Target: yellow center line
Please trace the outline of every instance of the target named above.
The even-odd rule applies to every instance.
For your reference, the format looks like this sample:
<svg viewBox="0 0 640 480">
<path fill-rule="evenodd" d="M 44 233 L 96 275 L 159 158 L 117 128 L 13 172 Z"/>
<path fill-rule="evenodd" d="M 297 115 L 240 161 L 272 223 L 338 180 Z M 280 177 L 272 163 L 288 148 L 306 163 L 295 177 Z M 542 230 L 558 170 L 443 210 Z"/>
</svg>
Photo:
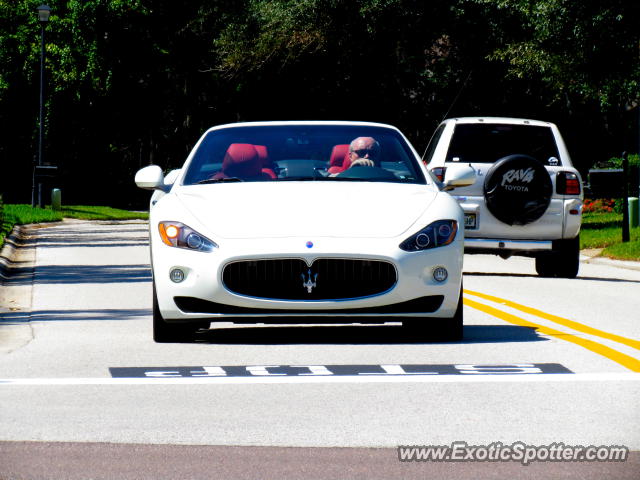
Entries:
<svg viewBox="0 0 640 480">
<path fill-rule="evenodd" d="M 621 343 L 636 349 L 640 350 L 640 341 L 631 339 L 607 332 L 567 319 L 554 315 L 504 299 L 479 292 L 464 290 L 465 294 L 476 296 L 487 300 L 502 304 L 515 309 L 559 324 L 580 332 Z"/>
<path fill-rule="evenodd" d="M 640 360 L 634 358 L 594 341 L 548 327 L 537 324 L 487 305 L 465 298 L 463 300 L 465 305 L 483 312 L 510 323 L 520 326 L 534 328 L 539 333 L 556 337 L 563 340 L 573 343 L 617 363 L 634 372 L 640 372 Z"/>
</svg>

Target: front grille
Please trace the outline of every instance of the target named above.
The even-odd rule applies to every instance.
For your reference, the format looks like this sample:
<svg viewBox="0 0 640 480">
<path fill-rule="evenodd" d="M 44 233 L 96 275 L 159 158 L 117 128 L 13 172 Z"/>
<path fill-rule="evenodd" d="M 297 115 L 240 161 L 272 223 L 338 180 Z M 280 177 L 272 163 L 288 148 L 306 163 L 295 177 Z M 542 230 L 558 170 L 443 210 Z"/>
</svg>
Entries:
<svg viewBox="0 0 640 480">
<path fill-rule="evenodd" d="M 274 259 L 272 260 L 240 261 L 231 263 L 225 266 L 223 273 L 223 283 L 228 290 L 237 294 L 254 297 L 283 300 L 320 300 L 353 299 L 381 294 L 389 290 L 396 284 L 397 278 L 395 267 L 389 262 L 370 260 L 336 259 L 318 259 L 309 267 L 302 259 Z"/>
</svg>

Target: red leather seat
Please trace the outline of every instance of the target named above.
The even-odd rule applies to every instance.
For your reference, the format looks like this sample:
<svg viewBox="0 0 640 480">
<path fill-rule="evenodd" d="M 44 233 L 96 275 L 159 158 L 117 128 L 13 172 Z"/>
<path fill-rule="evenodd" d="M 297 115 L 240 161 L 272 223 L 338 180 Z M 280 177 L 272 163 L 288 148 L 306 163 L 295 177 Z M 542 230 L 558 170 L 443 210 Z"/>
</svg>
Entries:
<svg viewBox="0 0 640 480">
<path fill-rule="evenodd" d="M 244 180 L 249 180 L 272 179 L 270 175 L 262 172 L 262 164 L 258 153 L 255 147 L 251 144 L 234 143 L 229 146 L 223 160 L 222 170 L 214 175 L 213 179 L 228 178 L 238 178 Z"/>
<path fill-rule="evenodd" d="M 267 146 L 261 145 L 254 145 L 255 148 L 260 158 L 262 168 L 262 172 L 274 179 L 277 178 L 275 171 L 273 162 L 269 159 Z"/>
<path fill-rule="evenodd" d="M 329 162 L 329 167 L 328 172 L 331 174 L 336 174 L 341 172 L 345 170 L 349 167 L 351 162 L 349 156 L 349 144 L 340 144 L 334 146 L 332 150 Z"/>
</svg>

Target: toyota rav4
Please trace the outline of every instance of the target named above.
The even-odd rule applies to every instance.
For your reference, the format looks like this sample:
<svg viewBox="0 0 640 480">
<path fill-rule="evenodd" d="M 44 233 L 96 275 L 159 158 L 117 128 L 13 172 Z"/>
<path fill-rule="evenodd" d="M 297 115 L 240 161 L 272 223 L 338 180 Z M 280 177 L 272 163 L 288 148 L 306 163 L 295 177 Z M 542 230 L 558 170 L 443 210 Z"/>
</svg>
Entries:
<svg viewBox="0 0 640 480">
<path fill-rule="evenodd" d="M 540 276 L 574 278 L 579 270 L 579 234 L 581 223 L 583 192 L 580 174 L 573 166 L 565 144 L 556 124 L 526 119 L 469 117 L 448 119 L 442 122 L 435 132 L 426 151 L 424 159 L 433 175 L 442 181 L 448 168 L 457 164 L 469 164 L 476 172 L 478 180 L 474 185 L 455 189 L 455 195 L 465 214 L 465 253 L 494 253 L 505 259 L 513 255 L 534 257 L 536 270 Z"/>
</svg>

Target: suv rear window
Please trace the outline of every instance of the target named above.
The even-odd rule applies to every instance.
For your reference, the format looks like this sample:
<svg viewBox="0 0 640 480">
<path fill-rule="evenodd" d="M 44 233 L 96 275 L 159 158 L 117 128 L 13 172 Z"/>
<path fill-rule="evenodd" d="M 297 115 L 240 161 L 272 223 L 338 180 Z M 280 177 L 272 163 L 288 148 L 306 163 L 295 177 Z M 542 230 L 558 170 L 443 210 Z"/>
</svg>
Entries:
<svg viewBox="0 0 640 480">
<path fill-rule="evenodd" d="M 446 162 L 485 163 L 492 163 L 508 155 L 515 154 L 525 154 L 533 157 L 543 164 L 554 166 L 560 165 L 559 155 L 551 128 L 541 126 L 498 124 L 457 124 L 446 157 Z"/>
</svg>

